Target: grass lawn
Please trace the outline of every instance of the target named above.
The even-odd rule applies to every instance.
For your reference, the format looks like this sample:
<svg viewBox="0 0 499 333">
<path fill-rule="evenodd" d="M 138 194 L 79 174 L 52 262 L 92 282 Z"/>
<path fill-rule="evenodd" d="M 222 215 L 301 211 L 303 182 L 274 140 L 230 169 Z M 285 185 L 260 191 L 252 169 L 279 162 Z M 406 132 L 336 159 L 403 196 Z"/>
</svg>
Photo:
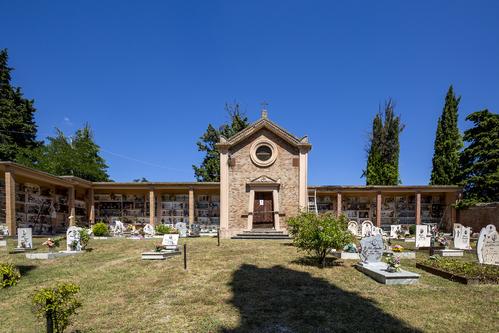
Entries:
<svg viewBox="0 0 499 333">
<path fill-rule="evenodd" d="M 421 274 L 420 284 L 411 286 L 386 286 L 378 283 L 353 268 L 354 262 L 344 261 L 343 265 L 322 269 L 302 263 L 304 255 L 287 242 L 224 240 L 219 248 L 214 238 L 195 238 L 186 240 L 188 247 L 188 270 L 184 272 L 182 255 L 163 261 L 140 261 L 140 253 L 153 247 L 158 240 L 139 241 L 127 240 L 91 240 L 89 246 L 94 250 L 81 255 L 48 261 L 25 260 L 24 254 L 7 254 L 6 248 L 0 248 L 0 262 L 13 262 L 24 274 L 17 286 L 0 290 L 0 332 L 42 332 L 44 328 L 31 312 L 30 298 L 37 288 L 46 287 L 60 281 L 71 281 L 80 284 L 83 304 L 68 331 L 95 332 L 331 332 L 345 331 L 352 332 L 406 332 L 415 331 L 438 332 L 497 332 L 499 325 L 499 285 L 468 286 L 446 280 L 415 268 L 415 261 L 403 261 L 404 267 Z M 39 245 L 45 239 L 34 239 L 35 247 Z M 9 239 L 9 247 L 13 247 L 14 241 Z"/>
</svg>

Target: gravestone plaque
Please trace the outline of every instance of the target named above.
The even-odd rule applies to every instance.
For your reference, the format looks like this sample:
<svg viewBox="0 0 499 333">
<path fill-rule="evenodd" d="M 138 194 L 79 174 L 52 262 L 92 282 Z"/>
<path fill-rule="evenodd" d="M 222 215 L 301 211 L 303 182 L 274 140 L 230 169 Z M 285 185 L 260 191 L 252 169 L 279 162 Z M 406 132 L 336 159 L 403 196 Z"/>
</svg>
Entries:
<svg viewBox="0 0 499 333">
<path fill-rule="evenodd" d="M 155 232 L 154 227 L 150 224 L 146 224 L 143 228 L 144 234 L 147 236 L 154 236 L 155 234 Z"/>
<path fill-rule="evenodd" d="M 176 249 L 178 244 L 179 236 L 179 234 L 164 234 L 163 237 L 162 245 L 166 247 L 168 249 Z"/>
<path fill-rule="evenodd" d="M 428 225 L 416 225 L 416 236 L 415 245 L 417 248 L 422 247 L 430 247 L 431 239 L 431 227 Z"/>
<path fill-rule="evenodd" d="M 471 249 L 470 242 L 471 228 L 459 224 L 458 227 L 454 226 L 454 247 L 457 249 Z"/>
<path fill-rule="evenodd" d="M 66 242 L 67 240 L 67 251 L 81 251 L 80 232 L 81 228 L 74 226 L 72 226 L 67 229 Z"/>
<path fill-rule="evenodd" d="M 481 230 L 477 244 L 477 255 L 480 263 L 485 264 L 495 265 L 499 265 L 499 234 L 496 229 L 495 225 L 488 225 Z"/>
<path fill-rule="evenodd" d="M 349 221 L 348 225 L 348 229 L 354 236 L 358 236 L 358 223 L 355 221 Z"/>
<path fill-rule="evenodd" d="M 361 261 L 365 263 L 373 263 L 380 262 L 383 254 L 384 249 L 384 245 L 383 241 L 382 236 L 378 234 L 379 235 L 373 236 L 363 238 L 360 242 L 361 247 L 360 256 Z"/>
<path fill-rule="evenodd" d="M 393 238 L 398 238 L 398 237 L 402 230 L 402 226 L 400 225 L 391 225 L 390 228 L 390 237 Z"/>
<path fill-rule="evenodd" d="M 374 226 L 372 222 L 368 220 L 366 220 L 362 222 L 361 227 L 361 236 L 363 237 L 367 237 L 372 235 L 373 233 Z"/>
<path fill-rule="evenodd" d="M 125 230 L 125 227 L 122 221 L 116 220 L 115 223 L 115 225 L 113 229 L 113 234 L 116 236 L 124 235 L 123 234 Z"/>
<path fill-rule="evenodd" d="M 187 224 L 183 222 L 179 222 L 175 224 L 175 229 L 177 229 L 179 231 L 180 237 L 187 237 Z"/>
<path fill-rule="evenodd" d="M 30 228 L 19 228 L 17 229 L 18 237 L 18 244 L 17 248 L 22 249 L 32 249 L 32 229 Z"/>
</svg>

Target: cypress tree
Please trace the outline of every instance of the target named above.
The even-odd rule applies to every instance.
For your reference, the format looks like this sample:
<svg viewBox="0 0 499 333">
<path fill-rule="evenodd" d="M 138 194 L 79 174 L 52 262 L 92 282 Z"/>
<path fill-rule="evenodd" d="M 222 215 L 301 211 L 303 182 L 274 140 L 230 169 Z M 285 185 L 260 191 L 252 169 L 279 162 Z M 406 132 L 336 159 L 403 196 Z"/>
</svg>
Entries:
<svg viewBox="0 0 499 333">
<path fill-rule="evenodd" d="M 384 111 L 384 115 L 380 112 L 375 116 L 367 150 L 367 164 L 362 176 L 366 178 L 366 185 L 398 185 L 400 182 L 399 167 L 399 158 L 400 150 L 399 137 L 404 128 L 400 120 L 400 116 L 396 116 L 394 112 L 394 103 L 390 98 L 385 104 Z"/>
<path fill-rule="evenodd" d="M 26 155 L 41 144 L 36 139 L 37 127 L 34 120 L 34 114 L 36 110 L 34 107 L 34 101 L 24 98 L 21 88 L 11 86 L 11 74 L 12 68 L 8 67 L 8 54 L 7 49 L 0 50 L 0 160 L 16 161 L 21 154 Z"/>
<path fill-rule="evenodd" d="M 460 168 L 461 166 L 460 183 L 464 189 L 465 201 L 472 202 L 499 202 L 499 114 L 492 113 L 487 110 L 482 110 L 471 114 L 467 116 L 466 120 L 473 122 L 474 126 L 464 132 L 464 139 L 468 144 L 460 156 Z"/>
<path fill-rule="evenodd" d="M 434 145 L 434 153 L 432 161 L 432 170 L 430 182 L 431 185 L 449 185 L 456 184 L 459 173 L 459 159 L 460 151 L 463 147 L 462 138 L 458 128 L 458 107 L 461 97 L 456 97 L 454 93 L 452 84 L 448 90 L 445 100 L 445 104 L 441 115 L 438 121 Z"/>
</svg>

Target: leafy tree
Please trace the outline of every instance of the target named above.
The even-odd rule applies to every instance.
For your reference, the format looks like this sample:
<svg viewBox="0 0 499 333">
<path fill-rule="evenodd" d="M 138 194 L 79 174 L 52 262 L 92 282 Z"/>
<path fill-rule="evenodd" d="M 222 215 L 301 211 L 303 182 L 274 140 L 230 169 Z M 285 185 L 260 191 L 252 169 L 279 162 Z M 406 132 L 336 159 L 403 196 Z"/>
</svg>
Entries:
<svg viewBox="0 0 499 333">
<path fill-rule="evenodd" d="M 460 184 L 464 187 L 465 200 L 477 202 L 494 202 L 499 201 L 499 115 L 486 110 L 482 110 L 471 114 L 467 116 L 466 120 L 473 122 L 474 126 L 464 132 L 464 139 L 468 144 L 463 151 L 460 158 L 461 178 Z"/>
<path fill-rule="evenodd" d="M 134 178 L 133 182 L 149 182 L 149 180 L 148 180 L 144 177 L 141 178 L 135 179 Z"/>
<path fill-rule="evenodd" d="M 199 151 L 205 152 L 205 156 L 200 166 L 193 165 L 195 176 L 198 181 L 220 181 L 220 158 L 218 150 L 215 146 L 219 141 L 221 135 L 228 139 L 238 133 L 249 125 L 248 120 L 244 113 L 240 110 L 240 106 L 237 102 L 232 104 L 225 104 L 225 111 L 229 114 L 230 122 L 227 124 L 223 124 L 217 131 L 210 123 L 205 133 L 200 137 L 200 141 L 197 142 L 198 150 Z"/>
<path fill-rule="evenodd" d="M 287 222 L 290 228 L 290 232 L 293 236 L 293 244 L 299 248 L 312 254 L 317 259 L 318 263 L 321 267 L 325 267 L 327 254 L 333 249 L 341 249 L 345 246 L 353 241 L 353 235 L 347 230 L 348 219 L 343 215 L 337 217 L 331 214 L 322 214 L 318 215 L 310 212 L 303 212 L 296 216 L 290 218 Z"/>
<path fill-rule="evenodd" d="M 460 151 L 463 146 L 461 135 L 458 128 L 458 106 L 461 98 L 455 96 L 452 85 L 451 84 L 448 91 L 445 100 L 445 104 L 441 116 L 439 117 L 434 146 L 434 153 L 432 163 L 433 164 L 430 183 L 432 185 L 448 185 L 457 184 L 459 173 L 459 161 Z"/>
<path fill-rule="evenodd" d="M 385 104 L 384 111 L 384 115 L 380 112 L 375 116 L 367 150 L 367 165 L 362 176 L 366 178 L 366 185 L 398 185 L 400 182 L 399 169 L 399 156 L 400 150 L 399 137 L 404 128 L 400 120 L 400 116 L 396 116 L 394 112 L 394 103 L 390 98 Z"/>
<path fill-rule="evenodd" d="M 34 114 L 36 110 L 34 107 L 34 100 L 29 100 L 24 97 L 21 88 L 11 86 L 11 74 L 12 68 L 8 67 L 8 53 L 6 49 L 0 50 L 0 160 L 16 161 L 19 154 L 23 154 L 25 159 L 30 156 L 30 151 L 41 145 L 36 139 L 37 127 L 34 120 Z"/>
<path fill-rule="evenodd" d="M 104 160 L 99 154 L 100 148 L 94 141 L 92 132 L 90 127 L 87 123 L 83 128 L 77 130 L 73 137 L 67 137 L 63 132 L 56 128 L 56 135 L 53 137 L 47 137 L 48 143 L 35 151 L 37 163 L 29 165 L 25 159 L 24 163 L 28 165 L 46 172 L 56 175 L 71 175 L 91 181 L 108 181 L 107 166 Z"/>
</svg>

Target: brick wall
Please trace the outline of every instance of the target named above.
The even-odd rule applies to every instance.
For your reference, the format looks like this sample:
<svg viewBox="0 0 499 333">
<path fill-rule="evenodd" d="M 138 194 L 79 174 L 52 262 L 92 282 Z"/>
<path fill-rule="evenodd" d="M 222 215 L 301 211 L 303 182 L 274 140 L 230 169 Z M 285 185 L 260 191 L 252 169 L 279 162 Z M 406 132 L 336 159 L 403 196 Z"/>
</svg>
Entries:
<svg viewBox="0 0 499 333">
<path fill-rule="evenodd" d="M 235 160 L 235 165 L 229 168 L 229 229 L 236 230 L 242 230 L 247 228 L 247 217 L 243 215 L 248 213 L 249 197 L 249 190 L 245 184 L 261 176 L 266 176 L 280 181 L 279 198 L 280 213 L 284 213 L 286 215 L 280 219 L 280 227 L 285 229 L 286 225 L 285 221 L 288 217 L 296 214 L 299 210 L 299 168 L 293 165 L 293 159 L 299 156 L 298 148 L 292 146 L 268 130 L 262 129 L 241 143 L 231 148 L 230 152 L 231 158 Z M 250 150 L 252 143 L 261 138 L 265 138 L 277 144 L 278 156 L 275 162 L 270 167 L 261 167 L 256 165 L 251 161 L 250 154 Z"/>
<path fill-rule="evenodd" d="M 458 222 L 468 227 L 472 227 L 472 232 L 480 232 L 481 228 L 489 224 L 494 224 L 498 230 L 499 228 L 499 202 L 494 203 L 480 204 L 479 205 L 465 209 L 459 210 L 457 212 L 458 218 Z"/>
</svg>

